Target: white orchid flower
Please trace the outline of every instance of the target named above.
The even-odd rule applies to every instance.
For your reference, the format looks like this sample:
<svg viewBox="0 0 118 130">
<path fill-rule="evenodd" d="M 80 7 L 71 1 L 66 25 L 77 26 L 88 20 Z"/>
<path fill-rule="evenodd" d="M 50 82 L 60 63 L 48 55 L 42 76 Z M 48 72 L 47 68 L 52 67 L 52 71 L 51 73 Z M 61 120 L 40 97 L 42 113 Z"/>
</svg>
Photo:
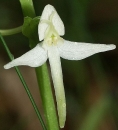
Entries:
<svg viewBox="0 0 118 130">
<path fill-rule="evenodd" d="M 62 71 L 60 57 L 70 60 L 80 60 L 90 56 L 96 53 L 112 50 L 116 48 L 116 46 L 112 44 L 111 45 L 99 44 L 84 43 L 67 41 L 60 37 L 61 35 L 62 37 L 65 33 L 64 25 L 62 21 L 56 11 L 54 7 L 50 5 L 46 5 L 42 13 L 42 15 L 38 26 L 39 40 L 39 41 L 43 41 L 31 50 L 20 57 L 12 61 L 4 66 L 5 69 L 8 69 L 15 66 L 23 65 L 27 65 L 32 67 L 36 67 L 41 66 L 45 61 L 46 63 L 47 58 L 49 58 L 49 60 L 51 71 L 53 81 L 55 92 L 56 97 L 57 105 L 59 120 L 60 127 L 63 128 L 65 123 L 66 117 L 66 108 L 65 95 L 63 81 Z"/>
</svg>

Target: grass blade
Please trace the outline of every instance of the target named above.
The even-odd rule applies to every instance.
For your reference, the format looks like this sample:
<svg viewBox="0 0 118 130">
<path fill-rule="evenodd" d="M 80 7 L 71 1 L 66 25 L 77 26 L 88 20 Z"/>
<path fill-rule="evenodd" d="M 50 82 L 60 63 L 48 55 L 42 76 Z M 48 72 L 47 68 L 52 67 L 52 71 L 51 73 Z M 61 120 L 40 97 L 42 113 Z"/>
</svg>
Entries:
<svg viewBox="0 0 118 130">
<path fill-rule="evenodd" d="M 43 120 L 37 106 L 35 102 L 29 89 L 20 71 L 17 66 L 16 68 L 15 66 L 15 69 L 24 87 L 24 89 L 25 89 L 28 96 L 33 106 L 36 113 L 41 124 L 43 128 L 43 130 L 47 130 Z M 7 45 L 4 40 L 1 34 L 0 37 L 3 44 L 10 59 L 11 60 L 13 60 L 13 57 L 8 47 L 7 46 Z"/>
</svg>

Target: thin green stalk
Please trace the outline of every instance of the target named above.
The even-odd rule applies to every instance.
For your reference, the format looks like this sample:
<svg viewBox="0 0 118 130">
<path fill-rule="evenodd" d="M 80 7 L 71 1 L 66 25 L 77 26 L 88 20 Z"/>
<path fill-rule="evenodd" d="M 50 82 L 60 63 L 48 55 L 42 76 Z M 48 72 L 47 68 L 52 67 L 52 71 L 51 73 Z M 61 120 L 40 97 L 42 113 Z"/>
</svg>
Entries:
<svg viewBox="0 0 118 130">
<path fill-rule="evenodd" d="M 46 128 L 40 113 L 36 104 L 29 89 L 20 71 L 17 66 L 16 68 L 15 66 L 15 69 L 24 87 L 29 98 L 31 102 L 38 117 L 38 119 L 39 119 L 44 130 L 46 130 Z M 11 61 L 12 60 L 13 60 L 12 54 L 11 54 L 9 49 L 6 44 L 1 34 L 0 37 L 5 48 L 8 55 Z"/>
<path fill-rule="evenodd" d="M 43 104 L 43 105 L 45 112 L 46 122 L 48 129 L 49 130 L 59 130 L 58 119 L 57 120 L 56 110 L 54 102 L 53 95 L 52 93 L 50 80 L 48 71 L 47 66 L 46 64 L 42 65 L 44 66 L 38 67 L 34 70 L 36 70 L 37 79 L 39 86 L 41 96 Z M 24 16 L 35 17 L 35 13 L 32 0 L 20 0 L 21 5 L 24 15 Z M 30 46 L 34 46 L 36 44 L 35 41 L 31 41 L 32 45 Z"/>
<path fill-rule="evenodd" d="M 19 0 L 21 4 L 21 6 L 23 13 L 24 17 L 28 16 L 32 18 L 34 18 L 36 16 L 35 13 L 33 2 L 32 0 Z"/>
<path fill-rule="evenodd" d="M 4 29 L 0 30 L 0 33 L 2 36 L 11 35 L 22 32 L 22 26 L 17 27 L 12 29 Z"/>
<path fill-rule="evenodd" d="M 40 67 L 36 68 L 36 73 L 39 86 L 40 91 L 43 104 L 45 113 L 45 116 L 47 120 L 47 124 L 48 130 L 59 130 L 59 127 L 57 118 L 55 106 L 53 97 L 52 92 L 50 81 L 48 70 L 46 62 L 45 64 Z"/>
</svg>

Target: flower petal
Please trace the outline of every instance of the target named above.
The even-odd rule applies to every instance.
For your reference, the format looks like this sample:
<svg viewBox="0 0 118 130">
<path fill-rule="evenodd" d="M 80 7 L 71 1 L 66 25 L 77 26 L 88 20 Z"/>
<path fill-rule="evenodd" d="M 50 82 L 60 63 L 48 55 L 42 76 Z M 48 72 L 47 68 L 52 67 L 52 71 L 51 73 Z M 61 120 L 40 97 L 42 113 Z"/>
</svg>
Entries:
<svg viewBox="0 0 118 130">
<path fill-rule="evenodd" d="M 108 45 L 104 44 L 94 44 L 88 43 L 72 42 L 64 40 L 64 43 L 62 44 L 58 44 L 58 47 L 60 55 L 62 58 L 70 60 L 80 60 L 90 56 L 97 53 L 107 51 L 112 50 L 116 48 L 116 46 L 112 44 Z"/>
<path fill-rule="evenodd" d="M 63 36 L 65 34 L 65 30 L 64 25 L 60 17 L 57 13 L 56 11 L 52 19 L 52 22 L 56 30 L 60 36 Z"/>
<path fill-rule="evenodd" d="M 61 19 L 57 13 L 54 7 L 50 5 L 46 5 L 42 13 L 38 27 L 39 39 L 40 41 L 44 39 L 44 35 L 46 30 L 49 25 L 47 23 L 43 22 L 40 21 L 46 20 L 52 22 L 55 28 L 59 35 L 62 35 L 60 36 L 64 35 L 65 32 L 64 25 Z M 53 15 L 52 17 L 52 21 L 50 21 L 51 15 Z M 53 14 L 54 12 L 54 15 Z"/>
<path fill-rule="evenodd" d="M 57 103 L 58 114 L 59 118 L 59 123 L 61 128 L 63 128 L 65 123 L 66 117 L 66 106 L 65 95 L 63 81 L 62 70 L 61 65 L 60 58 L 57 47 L 53 45 L 48 47 L 48 52 L 49 62 L 50 64 L 52 77 L 54 86 L 56 99 Z"/>
<path fill-rule="evenodd" d="M 38 28 L 39 40 L 40 41 L 42 41 L 44 38 L 46 29 L 47 29 L 49 25 L 48 24 L 43 22 L 39 22 Z"/>
<path fill-rule="evenodd" d="M 36 67 L 41 66 L 45 61 L 46 63 L 47 57 L 47 50 L 46 52 L 43 48 L 42 49 L 38 43 L 36 47 L 35 47 L 31 50 L 24 54 L 20 57 L 15 59 L 4 66 L 5 69 L 8 69 L 15 66 L 23 65 L 27 65 L 32 67 Z"/>
</svg>

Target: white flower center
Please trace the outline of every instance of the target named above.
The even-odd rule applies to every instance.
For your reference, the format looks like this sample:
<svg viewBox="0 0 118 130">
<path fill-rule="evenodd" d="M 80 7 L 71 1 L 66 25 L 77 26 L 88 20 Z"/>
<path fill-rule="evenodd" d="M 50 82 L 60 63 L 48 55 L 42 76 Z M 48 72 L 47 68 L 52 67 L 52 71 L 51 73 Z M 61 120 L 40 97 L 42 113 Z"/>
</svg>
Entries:
<svg viewBox="0 0 118 130">
<path fill-rule="evenodd" d="M 50 16 L 49 20 L 41 20 L 41 23 L 45 23 L 49 26 L 48 27 L 45 32 L 44 43 L 48 44 L 49 45 L 56 45 L 59 40 L 62 39 L 59 35 L 55 28 L 53 24 L 52 19 L 55 13 L 56 12 L 52 12 L 52 14 Z"/>
</svg>

